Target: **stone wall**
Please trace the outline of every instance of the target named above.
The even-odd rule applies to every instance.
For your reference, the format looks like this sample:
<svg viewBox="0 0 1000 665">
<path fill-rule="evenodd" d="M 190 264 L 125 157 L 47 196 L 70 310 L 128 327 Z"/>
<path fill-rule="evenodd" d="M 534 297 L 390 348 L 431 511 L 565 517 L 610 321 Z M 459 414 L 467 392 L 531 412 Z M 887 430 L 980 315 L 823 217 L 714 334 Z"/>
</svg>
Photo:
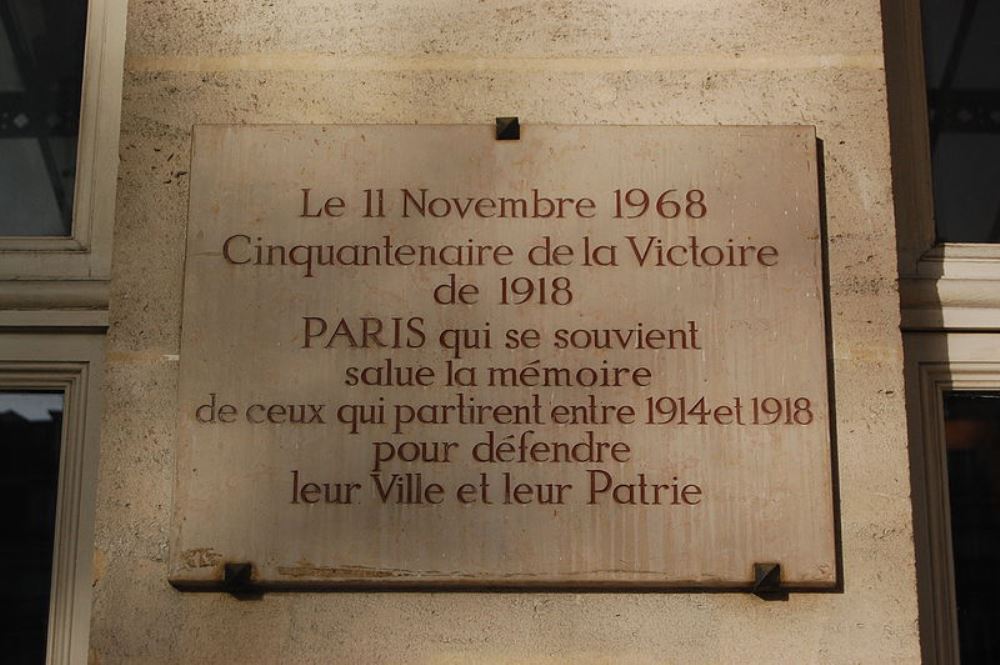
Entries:
<svg viewBox="0 0 1000 665">
<path fill-rule="evenodd" d="M 423 0 L 348 1 L 132 0 L 129 8 L 113 281 L 98 509 L 91 653 L 93 663 L 915 663 L 919 658 L 887 121 L 880 14 L 877 0 Z M 220 593 L 180 593 L 166 582 L 176 423 L 176 398 L 191 130 L 194 123 L 491 123 L 497 115 L 519 115 L 523 124 L 814 124 L 824 146 L 844 591 L 792 596 L 786 601 L 765 602 L 753 596 L 727 593 L 271 593 L 258 600 L 239 600 Z"/>
</svg>

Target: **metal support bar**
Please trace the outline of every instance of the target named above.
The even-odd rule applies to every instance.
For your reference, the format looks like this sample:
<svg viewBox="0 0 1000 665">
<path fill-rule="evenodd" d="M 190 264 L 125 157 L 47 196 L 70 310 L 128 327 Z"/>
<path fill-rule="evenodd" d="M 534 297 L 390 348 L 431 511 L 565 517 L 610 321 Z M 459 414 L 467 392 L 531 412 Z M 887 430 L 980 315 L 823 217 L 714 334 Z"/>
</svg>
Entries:
<svg viewBox="0 0 1000 665">
<path fill-rule="evenodd" d="M 53 94 L 39 95 L 37 90 L 25 92 L 0 92 L 0 139 L 13 138 L 76 137 L 78 130 L 78 108 L 59 103 L 63 101 Z"/>
<path fill-rule="evenodd" d="M 931 118 L 939 133 L 1000 133 L 1000 90 L 955 89 L 944 92 L 932 89 L 928 93 L 928 105 Z"/>
</svg>

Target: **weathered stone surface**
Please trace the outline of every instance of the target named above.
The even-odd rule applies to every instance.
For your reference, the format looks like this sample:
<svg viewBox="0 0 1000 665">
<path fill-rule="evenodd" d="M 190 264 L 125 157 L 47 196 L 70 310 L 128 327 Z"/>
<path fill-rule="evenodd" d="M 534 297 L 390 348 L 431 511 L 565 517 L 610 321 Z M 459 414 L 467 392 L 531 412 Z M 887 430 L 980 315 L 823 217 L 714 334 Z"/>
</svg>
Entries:
<svg viewBox="0 0 1000 665">
<path fill-rule="evenodd" d="M 812 128 L 526 126 L 517 141 L 497 141 L 490 126 L 359 126 L 204 126 L 195 133 L 181 349 L 180 423 L 171 579 L 180 585 L 219 582 L 225 562 L 251 561 L 258 584 L 608 585 L 750 587 L 755 563 L 779 562 L 784 585 L 831 588 L 836 578 L 816 143 Z"/>
<path fill-rule="evenodd" d="M 919 660 L 895 254 L 879 3 L 875 0 L 852 2 L 613 2 L 613 12 L 646 6 L 645 15 L 610 34 L 613 55 L 563 39 L 575 1 L 537 16 L 532 45 L 519 60 L 494 44 L 495 24 L 467 39 L 453 29 L 427 31 L 436 9 L 402 1 L 384 5 L 428 19 L 400 21 L 384 41 L 367 36 L 382 29 L 377 13 L 357 12 L 357 38 L 343 46 L 320 33 L 310 44 L 295 20 L 310 13 L 330 26 L 343 20 L 337 7 L 304 0 L 234 6 L 231 2 L 131 1 L 124 100 L 108 381 L 97 520 L 102 575 L 96 583 L 91 651 L 98 663 L 566 663 L 860 663 L 909 665 Z M 815 125 L 824 145 L 839 489 L 844 576 L 843 593 L 792 596 L 787 603 L 768 603 L 738 594 L 407 593 L 270 594 L 258 602 L 173 590 L 168 583 L 167 549 L 176 430 L 176 395 L 187 196 L 187 169 L 192 125 L 200 123 L 486 123 L 503 114 L 519 114 L 525 123 L 790 124 Z M 458 45 L 434 59 L 417 47 L 436 36 Z M 708 21 L 690 18 L 701 7 L 712 16 Z M 212 58 L 212 54 L 247 54 L 247 59 Z M 453 2 L 447 10 L 475 11 Z"/>
</svg>

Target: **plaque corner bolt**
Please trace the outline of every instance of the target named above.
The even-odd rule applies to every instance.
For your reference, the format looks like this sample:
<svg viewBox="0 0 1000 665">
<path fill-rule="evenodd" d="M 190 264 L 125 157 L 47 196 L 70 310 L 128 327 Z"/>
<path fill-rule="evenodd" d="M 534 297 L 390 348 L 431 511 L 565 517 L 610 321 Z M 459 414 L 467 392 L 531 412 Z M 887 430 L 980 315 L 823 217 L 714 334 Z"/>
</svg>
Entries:
<svg viewBox="0 0 1000 665">
<path fill-rule="evenodd" d="M 754 580 L 752 591 L 755 595 L 765 599 L 773 599 L 777 597 L 787 595 L 782 591 L 781 582 L 781 568 L 780 563 L 770 562 L 764 563 L 754 563 Z"/>
<path fill-rule="evenodd" d="M 520 128 L 519 119 L 516 115 L 511 117 L 496 117 L 496 140 L 500 141 L 515 140 L 520 140 Z"/>
<path fill-rule="evenodd" d="M 239 595 L 254 591 L 253 575 L 254 567 L 252 563 L 248 562 L 230 562 L 224 564 L 223 577 L 223 589 L 228 592 L 235 595 Z"/>
</svg>

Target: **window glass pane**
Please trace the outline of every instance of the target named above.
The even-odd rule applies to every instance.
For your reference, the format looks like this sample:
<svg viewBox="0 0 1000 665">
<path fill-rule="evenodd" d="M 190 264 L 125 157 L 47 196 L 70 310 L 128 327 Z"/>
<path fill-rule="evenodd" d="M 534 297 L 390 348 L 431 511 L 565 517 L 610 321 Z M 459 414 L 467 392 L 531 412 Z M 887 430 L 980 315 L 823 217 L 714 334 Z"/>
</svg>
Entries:
<svg viewBox="0 0 1000 665">
<path fill-rule="evenodd" d="M 935 197 L 935 210 L 939 238 L 949 241 L 983 241 L 1000 242 L 997 213 L 1000 209 L 1000 134 L 980 134 L 947 132 L 940 135 L 936 146 L 933 176 L 935 193 L 947 193 Z"/>
<path fill-rule="evenodd" d="M 0 236 L 68 236 L 71 228 L 87 2 L 83 0 L 0 0 Z"/>
<path fill-rule="evenodd" d="M 939 240 L 950 242 L 983 242 L 1000 243 L 1000 195 L 997 176 L 1000 171 L 1000 3 L 996 0 L 922 0 L 925 70 L 927 78 L 936 226 Z"/>
<path fill-rule="evenodd" d="M 45 662 L 60 452 L 63 397 L 62 393 L 28 392 L 0 392 L 0 513 L 3 517 L 4 528 L 0 530 L 0 563 L 8 578 L 0 588 L 0 599 L 4 607 L 11 609 L 0 624 L 0 638 L 4 662 L 32 664 Z"/>
<path fill-rule="evenodd" d="M 960 17 L 962 13 L 962 2 L 954 0 L 922 0 L 922 12 L 923 40 L 926 82 L 929 89 L 937 89 L 941 87 L 947 60 L 955 39 Z"/>
<path fill-rule="evenodd" d="M 975 10 L 955 73 L 955 87 L 959 89 L 977 89 L 996 90 L 1000 85 L 1000 68 L 997 58 L 1000 53 L 1000 39 L 996 33 L 1000 25 L 1000 4 L 994 0 L 980 0 L 975 3 Z M 962 4 L 953 0 L 953 4 Z"/>
<path fill-rule="evenodd" d="M 946 443 L 949 483 L 952 535 L 961 658 L 962 665 L 993 664 L 1000 662 L 1000 605 L 996 601 L 1000 588 L 1000 393 L 962 392 L 956 391 L 945 394 Z"/>
</svg>

